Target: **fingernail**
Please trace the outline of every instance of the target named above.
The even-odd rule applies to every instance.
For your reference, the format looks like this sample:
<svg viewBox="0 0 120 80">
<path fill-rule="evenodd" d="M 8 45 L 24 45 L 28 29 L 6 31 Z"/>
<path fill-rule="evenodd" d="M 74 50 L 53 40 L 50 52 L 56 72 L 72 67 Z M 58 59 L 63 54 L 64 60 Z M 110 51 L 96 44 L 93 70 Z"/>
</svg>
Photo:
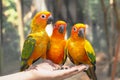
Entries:
<svg viewBox="0 0 120 80">
<path fill-rule="evenodd" d="M 78 72 L 80 70 L 77 69 L 75 70 L 74 71 L 74 72 Z"/>
<path fill-rule="evenodd" d="M 89 67 L 89 65 L 81 65 L 80 70 L 79 68 L 80 72 L 82 68 L 82 70 L 87 70 Z"/>
<path fill-rule="evenodd" d="M 85 71 L 86 70 L 88 70 L 89 66 L 90 65 L 86 65 Z"/>
</svg>

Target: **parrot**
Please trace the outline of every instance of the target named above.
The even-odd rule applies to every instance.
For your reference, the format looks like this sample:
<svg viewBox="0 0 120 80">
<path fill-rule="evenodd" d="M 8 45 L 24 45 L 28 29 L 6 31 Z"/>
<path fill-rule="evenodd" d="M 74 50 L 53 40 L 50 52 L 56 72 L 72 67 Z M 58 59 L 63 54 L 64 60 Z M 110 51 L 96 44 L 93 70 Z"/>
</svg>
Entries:
<svg viewBox="0 0 120 80">
<path fill-rule="evenodd" d="M 96 55 L 94 50 L 91 44 L 86 38 L 86 25 L 82 23 L 78 23 L 74 24 L 71 30 L 71 32 L 70 36 L 67 41 L 66 46 L 67 50 L 67 54 L 72 63 L 76 65 L 84 64 L 89 65 L 89 68 L 86 70 L 85 71 L 90 79 L 95 80 L 97 80 L 97 77 L 95 71 L 96 67 L 95 63 L 96 65 Z"/>
<path fill-rule="evenodd" d="M 45 59 L 46 57 L 47 46 L 49 41 L 49 37 L 46 31 L 45 30 L 45 29 L 48 23 L 49 25 L 53 20 L 53 18 L 51 12 L 47 11 L 41 11 L 37 13 L 36 14 L 33 18 L 30 25 L 31 29 L 31 31 L 28 35 L 25 41 L 24 41 L 21 57 L 21 61 L 20 66 L 21 64 L 20 71 L 23 71 L 30 67 L 30 66 L 40 58 L 41 58 Z"/>
<path fill-rule="evenodd" d="M 54 25 L 52 34 L 50 38 L 50 41 L 49 46 L 47 50 L 46 57 L 46 59 L 50 60 L 56 64 L 63 65 L 64 65 L 64 64 L 66 60 L 67 56 L 66 52 L 67 52 L 65 49 L 66 42 L 65 37 L 66 30 L 67 24 L 66 22 L 62 20 L 57 20 L 59 21 L 56 21 Z"/>
</svg>

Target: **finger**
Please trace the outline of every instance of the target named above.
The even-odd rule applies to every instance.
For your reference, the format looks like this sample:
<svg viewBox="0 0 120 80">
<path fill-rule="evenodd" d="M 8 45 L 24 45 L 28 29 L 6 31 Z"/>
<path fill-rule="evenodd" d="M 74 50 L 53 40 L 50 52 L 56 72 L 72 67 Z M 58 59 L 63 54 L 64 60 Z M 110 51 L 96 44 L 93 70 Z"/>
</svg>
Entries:
<svg viewBox="0 0 120 80">
<path fill-rule="evenodd" d="M 45 62 L 49 64 L 51 66 L 56 68 L 60 68 L 60 65 L 56 64 L 49 60 L 45 60 Z"/>
<path fill-rule="evenodd" d="M 73 68 L 77 68 L 79 71 L 86 70 L 89 68 L 89 65 L 82 64 L 80 65 L 70 67 Z M 85 68 L 84 69 L 84 67 L 85 67 Z"/>
<path fill-rule="evenodd" d="M 65 77 L 66 75 L 71 74 L 71 73 L 76 72 L 78 71 L 78 69 L 69 69 L 69 70 L 55 70 L 54 74 L 53 75 L 54 78 L 58 80 L 64 79 L 67 78 L 67 77 Z M 69 77 L 69 76 L 68 77 Z"/>
<path fill-rule="evenodd" d="M 80 72 L 86 68 L 86 66 L 84 65 L 80 65 L 82 66 L 77 66 L 73 67 L 70 69 L 64 70 L 60 70 L 56 71 L 55 76 L 58 76 L 56 77 L 60 78 L 64 79 L 72 76 Z"/>
<path fill-rule="evenodd" d="M 59 66 L 54 69 L 55 70 L 60 70 L 69 69 L 71 67 L 67 66 Z"/>
<path fill-rule="evenodd" d="M 78 70 L 72 72 L 72 71 L 69 73 L 66 74 L 66 78 L 74 75 L 78 73 L 79 73 L 87 68 L 87 66 L 85 65 L 78 65 L 80 66 L 75 66 L 71 68 L 71 71 L 73 68 L 73 70 L 76 69 Z"/>
</svg>

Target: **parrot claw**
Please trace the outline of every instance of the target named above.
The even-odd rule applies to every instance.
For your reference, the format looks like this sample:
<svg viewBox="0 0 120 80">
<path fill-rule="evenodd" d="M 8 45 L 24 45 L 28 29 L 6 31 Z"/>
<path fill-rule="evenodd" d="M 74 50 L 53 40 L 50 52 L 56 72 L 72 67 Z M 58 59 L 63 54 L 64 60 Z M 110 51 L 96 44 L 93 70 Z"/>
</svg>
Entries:
<svg viewBox="0 0 120 80">
<path fill-rule="evenodd" d="M 61 70 L 61 68 L 55 68 L 52 70 Z"/>
<path fill-rule="evenodd" d="M 61 66 L 58 66 L 53 69 L 54 70 L 61 70 Z"/>
<path fill-rule="evenodd" d="M 52 70 L 65 70 L 69 68 L 68 66 L 63 66 L 59 67 Z"/>
<path fill-rule="evenodd" d="M 37 69 L 36 67 L 38 66 L 32 66 L 32 65 L 27 69 L 25 70 L 28 71 L 32 69 L 38 70 Z"/>
<path fill-rule="evenodd" d="M 31 65 L 30 66 L 28 69 L 33 69 L 35 67 Z"/>
<path fill-rule="evenodd" d="M 61 66 L 61 70 L 64 70 L 70 68 L 67 66 Z"/>
</svg>

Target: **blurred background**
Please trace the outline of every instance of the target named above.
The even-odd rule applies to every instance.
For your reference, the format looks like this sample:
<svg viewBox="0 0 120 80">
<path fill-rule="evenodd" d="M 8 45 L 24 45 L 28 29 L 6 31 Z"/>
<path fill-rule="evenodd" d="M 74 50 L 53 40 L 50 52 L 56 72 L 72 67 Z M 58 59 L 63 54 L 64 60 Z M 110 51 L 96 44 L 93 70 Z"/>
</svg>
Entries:
<svg viewBox="0 0 120 80">
<path fill-rule="evenodd" d="M 68 24 L 67 34 L 67 38 L 69 38 L 71 28 L 74 24 L 79 22 L 84 23 L 87 25 L 87 38 L 92 44 L 95 50 L 96 54 L 96 61 L 97 59 L 96 66 L 97 66 L 96 71 L 98 79 L 99 80 L 120 80 L 120 0 L 0 0 L 0 75 L 5 75 L 13 73 L 18 72 L 20 67 L 20 56 L 23 44 L 24 41 L 27 35 L 30 31 L 30 24 L 33 17 L 37 12 L 43 10 L 47 10 L 51 12 L 54 18 L 54 22 L 57 20 L 65 20 Z M 81 72 L 82 73 L 65 80 L 89 80 L 85 73 Z M 69 60 L 65 63 L 67 64 L 71 64 Z M 48 28 L 48 30 L 52 30 L 50 29 Z"/>
</svg>

